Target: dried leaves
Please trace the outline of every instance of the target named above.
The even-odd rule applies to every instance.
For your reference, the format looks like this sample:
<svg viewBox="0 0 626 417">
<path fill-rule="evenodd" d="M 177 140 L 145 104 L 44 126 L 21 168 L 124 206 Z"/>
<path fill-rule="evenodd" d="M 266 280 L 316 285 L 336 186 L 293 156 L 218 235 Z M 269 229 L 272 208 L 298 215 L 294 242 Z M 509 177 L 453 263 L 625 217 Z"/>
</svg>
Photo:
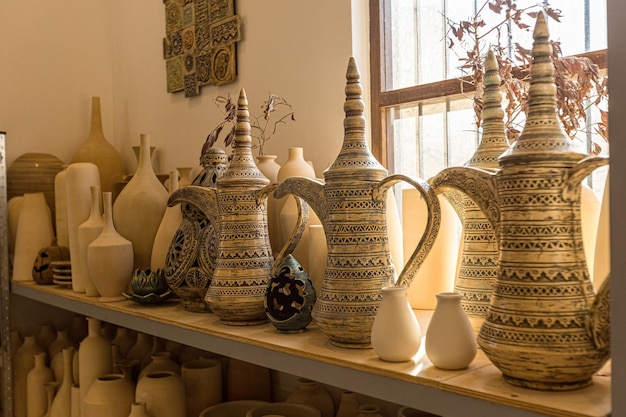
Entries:
<svg viewBox="0 0 626 417">
<path fill-rule="evenodd" d="M 505 113 L 505 122 L 508 138 L 512 142 L 519 136 L 527 109 L 528 82 L 530 65 L 532 61 L 531 50 L 517 43 L 509 46 L 510 33 L 515 28 L 525 31 L 531 30 L 534 20 L 541 9 L 554 21 L 559 22 L 562 16 L 560 10 L 551 8 L 546 4 L 537 4 L 524 8 L 519 8 L 515 0 L 487 0 L 479 10 L 477 14 L 468 20 L 454 21 L 448 20 L 448 48 L 457 51 L 461 64 L 460 68 L 465 76 L 463 83 L 468 83 L 476 89 L 473 98 L 477 127 L 481 124 L 482 97 L 484 70 L 484 58 L 488 49 L 493 49 L 497 60 L 502 81 L 502 90 L 506 102 Z M 559 42 L 552 42 L 558 113 L 566 133 L 573 138 L 582 130 L 587 129 L 587 110 L 591 107 L 597 108 L 601 116 L 600 122 L 596 123 L 595 131 L 607 141 L 607 112 L 602 108 L 608 99 L 607 78 L 601 75 L 598 66 L 586 57 L 563 57 Z M 487 12 L 496 14 L 496 23 L 489 26 L 481 15 Z M 599 152 L 599 144 L 594 144 L 591 151 L 595 153 Z"/>
<path fill-rule="evenodd" d="M 284 97 L 278 96 L 270 93 L 261 106 L 262 112 L 259 116 L 250 113 L 251 136 L 253 140 L 252 148 L 259 148 L 258 154 L 263 155 L 265 145 L 277 131 L 279 125 L 285 124 L 290 120 L 295 122 L 295 114 L 291 106 Z M 223 142 L 225 147 L 230 147 L 234 143 L 236 122 L 237 105 L 228 94 L 228 97 L 219 96 L 214 99 L 214 103 L 224 115 L 224 119 L 211 131 L 207 137 L 202 149 L 203 154 L 207 148 L 213 147 L 226 127 L 227 129 Z M 272 113 L 276 113 L 277 120 L 272 122 Z"/>
</svg>

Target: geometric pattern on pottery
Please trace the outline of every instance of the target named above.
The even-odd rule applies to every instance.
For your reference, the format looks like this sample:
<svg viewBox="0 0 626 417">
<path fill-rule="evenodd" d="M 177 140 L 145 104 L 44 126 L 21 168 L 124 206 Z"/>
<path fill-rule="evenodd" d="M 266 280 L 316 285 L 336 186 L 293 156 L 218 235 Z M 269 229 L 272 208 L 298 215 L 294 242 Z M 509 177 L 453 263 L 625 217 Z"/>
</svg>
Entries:
<svg viewBox="0 0 626 417">
<path fill-rule="evenodd" d="M 199 238 L 200 228 L 198 223 L 184 218 L 172 240 L 166 259 L 165 274 L 168 285 L 175 291 L 184 281 L 186 272 L 195 260 L 199 243 Z"/>
</svg>

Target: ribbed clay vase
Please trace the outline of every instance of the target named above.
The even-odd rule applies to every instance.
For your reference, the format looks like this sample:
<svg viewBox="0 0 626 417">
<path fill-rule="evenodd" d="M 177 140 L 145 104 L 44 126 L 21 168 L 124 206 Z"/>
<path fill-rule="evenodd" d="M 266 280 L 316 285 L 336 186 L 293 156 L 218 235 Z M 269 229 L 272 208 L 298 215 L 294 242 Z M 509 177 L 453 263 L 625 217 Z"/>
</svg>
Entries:
<svg viewBox="0 0 626 417">
<path fill-rule="evenodd" d="M 392 362 L 401 362 L 411 360 L 418 352 L 421 342 L 422 334 L 421 329 L 407 298 L 406 287 L 383 287 L 382 292 L 382 300 L 375 317 L 371 333 L 371 341 L 373 349 L 381 359 Z"/>
<path fill-rule="evenodd" d="M 170 371 L 159 372 L 151 373 L 140 379 L 137 384 L 135 392 L 135 401 L 140 402 L 145 402 L 147 410 L 153 417 L 187 417 L 186 407 L 185 390 L 184 385 L 180 376 Z"/>
<path fill-rule="evenodd" d="M 172 239 L 178 230 L 183 220 L 182 212 L 180 206 L 175 206 L 171 207 L 166 207 L 165 211 L 158 228 L 154 240 L 151 256 L 150 269 L 155 270 L 165 268 L 167 255 L 169 250 Z M 168 187 L 170 195 L 179 188 L 178 171 L 170 171 Z"/>
<path fill-rule="evenodd" d="M 437 305 L 434 311 L 426 334 L 425 347 L 427 356 L 434 366 L 442 369 L 453 370 L 466 368 L 473 360 L 477 351 L 476 337 L 470 321 L 462 307 L 461 303 L 462 295 L 455 292 L 437 293 Z"/>
<path fill-rule="evenodd" d="M 28 373 L 35 367 L 35 355 L 38 353 L 45 353 L 45 350 L 37 343 L 35 335 L 26 335 L 20 347 L 16 350 L 13 362 L 13 373 L 12 377 L 13 389 L 13 408 L 15 417 L 26 417 L 26 382 Z"/>
<path fill-rule="evenodd" d="M 92 383 L 99 377 L 112 373 L 113 368 L 112 363 L 112 351 L 109 343 L 101 334 L 101 321 L 94 318 L 88 317 L 88 335 L 81 343 L 79 347 L 78 354 L 79 381 L 81 401 L 81 415 L 85 416 L 89 415 L 84 412 L 85 397 Z"/>
<path fill-rule="evenodd" d="M 205 409 L 213 405 L 223 402 L 222 377 L 222 362 L 218 359 L 199 359 L 185 362 L 181 367 L 181 376 L 185 389 L 188 416 L 198 416 Z"/>
<path fill-rule="evenodd" d="M 88 258 L 87 254 L 89 245 L 101 234 L 105 224 L 102 211 L 102 202 L 100 186 L 90 186 L 91 204 L 91 210 L 88 219 L 78 227 L 78 248 L 79 260 L 86 296 L 96 297 L 100 295 L 95 285 L 88 266 Z"/>
<path fill-rule="evenodd" d="M 103 302 L 120 301 L 126 298 L 122 295 L 131 279 L 133 270 L 133 244 L 117 232 L 112 216 L 111 193 L 106 191 L 103 195 L 104 209 L 104 227 L 100 235 L 88 246 L 87 255 L 89 272 L 100 296 L 99 300 Z"/>
<path fill-rule="evenodd" d="M 119 194 L 113 206 L 113 219 L 119 233 L 125 238 L 132 242 L 134 257 L 134 269 L 144 269 L 150 267 L 152 251 L 155 237 L 167 206 L 168 193 L 153 171 L 150 158 L 150 136 L 143 133 L 140 137 L 140 156 L 137 169 L 132 178 Z"/>
<path fill-rule="evenodd" d="M 289 394 L 285 402 L 309 405 L 319 409 L 322 417 L 335 417 L 335 409 L 332 396 L 326 388 L 317 382 L 303 378 L 299 378 L 296 390 Z"/>
<path fill-rule="evenodd" d="M 35 364 L 33 368 L 28 372 L 26 380 L 26 412 L 27 417 L 41 417 L 47 412 L 47 396 L 45 384 L 54 380 L 54 376 L 51 370 L 46 364 L 47 355 L 44 351 L 34 356 Z"/>
<path fill-rule="evenodd" d="M 96 379 L 88 390 L 84 399 L 84 415 L 91 417 L 127 417 L 131 411 L 131 406 L 134 401 L 135 395 L 135 387 L 132 381 L 126 378 L 121 374 L 106 374 Z"/>
<path fill-rule="evenodd" d="M 17 281 L 33 281 L 32 273 L 34 262 L 40 250 L 45 247 L 50 245 L 54 235 L 50 209 L 46 202 L 45 197 L 43 193 L 28 193 L 24 195 L 21 206 L 17 230 L 12 280 Z"/>
<path fill-rule="evenodd" d="M 95 164 L 88 162 L 70 164 L 67 169 L 66 178 L 66 190 L 67 216 L 70 254 L 72 274 L 72 288 L 74 292 L 81 293 L 85 292 L 80 261 L 78 238 L 78 227 L 89 218 L 91 211 L 91 199 L 90 186 L 100 186 L 100 176 L 98 168 Z"/>
<path fill-rule="evenodd" d="M 112 144 L 108 142 L 103 133 L 101 111 L 100 97 L 95 96 L 91 98 L 91 121 L 89 134 L 86 141 L 80 146 L 73 156 L 72 163 L 81 162 L 89 162 L 94 164 L 99 168 L 101 183 L 100 183 L 103 192 L 110 192 L 114 191 L 115 185 L 122 180 L 127 171 L 123 160 L 119 152 Z"/>
</svg>

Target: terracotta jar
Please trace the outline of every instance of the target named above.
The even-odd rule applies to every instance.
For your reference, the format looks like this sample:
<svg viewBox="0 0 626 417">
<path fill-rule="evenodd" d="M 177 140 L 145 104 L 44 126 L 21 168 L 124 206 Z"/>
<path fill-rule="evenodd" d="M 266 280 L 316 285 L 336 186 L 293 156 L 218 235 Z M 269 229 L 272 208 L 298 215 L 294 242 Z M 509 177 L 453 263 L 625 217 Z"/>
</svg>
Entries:
<svg viewBox="0 0 626 417">
<path fill-rule="evenodd" d="M 303 378 L 298 379 L 298 388 L 287 396 L 286 402 L 310 405 L 320 410 L 322 417 L 335 417 L 335 410 L 333 398 L 328 390 L 323 386 L 317 382 Z"/>
<path fill-rule="evenodd" d="M 185 390 L 181 377 L 173 372 L 169 371 L 162 371 L 148 374 L 139 380 L 136 387 L 135 398 L 136 402 L 145 402 L 148 413 L 155 417 L 187 417 L 186 409 Z"/>
<path fill-rule="evenodd" d="M 122 374 L 108 374 L 97 378 L 91 385 L 84 399 L 84 415 L 91 417 L 128 417 L 131 410 L 131 406 L 134 401 L 135 393 L 135 386 L 130 380 L 125 378 Z"/>
</svg>

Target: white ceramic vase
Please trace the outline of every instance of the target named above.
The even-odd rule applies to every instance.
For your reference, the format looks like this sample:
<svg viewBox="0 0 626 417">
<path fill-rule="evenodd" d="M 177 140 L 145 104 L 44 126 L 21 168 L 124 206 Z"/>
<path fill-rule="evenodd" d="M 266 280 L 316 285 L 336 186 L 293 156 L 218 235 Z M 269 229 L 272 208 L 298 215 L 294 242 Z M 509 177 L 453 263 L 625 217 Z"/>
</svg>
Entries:
<svg viewBox="0 0 626 417">
<path fill-rule="evenodd" d="M 393 362 L 410 361 L 417 353 L 421 344 L 422 333 L 420 326 L 408 301 L 406 287 L 383 287 L 382 292 L 382 300 L 379 306 L 372 326 L 371 337 L 372 346 L 377 355 L 383 360 Z"/>
<path fill-rule="evenodd" d="M 47 205 L 44 193 L 26 193 L 23 198 L 20 211 L 16 239 L 12 280 L 17 281 L 33 281 L 32 273 L 33 269 L 34 261 L 41 249 L 50 245 L 54 237 L 50 208 Z"/>
<path fill-rule="evenodd" d="M 415 275 L 407 293 L 411 306 L 416 309 L 434 309 L 436 302 L 436 293 L 453 291 L 456 272 L 456 266 L 459 250 L 459 237 L 460 223 L 457 215 L 452 206 L 444 196 L 438 196 L 441 209 L 441 223 L 437 237 L 428 255 Z M 405 260 L 411 255 L 422 236 L 427 217 L 426 206 L 416 189 L 403 189 L 402 196 L 402 229 Z"/>
<path fill-rule="evenodd" d="M 267 202 L 268 208 L 268 228 L 271 246 L 274 256 L 280 251 L 281 247 L 280 245 L 283 240 L 280 227 L 280 209 L 281 205 L 277 199 L 270 195 Z M 259 155 L 257 158 L 257 167 L 265 177 L 269 179 L 271 184 L 278 183 L 278 173 L 281 167 L 276 161 L 277 155 Z"/>
<path fill-rule="evenodd" d="M 47 412 L 47 396 L 45 384 L 54 380 L 54 376 L 51 370 L 46 364 L 47 355 L 44 351 L 34 355 L 35 366 L 28 372 L 26 380 L 26 413 L 27 417 L 41 417 Z"/>
<path fill-rule="evenodd" d="M 49 417 L 66 417 L 71 415 L 71 395 L 73 383 L 72 369 L 73 367 L 73 358 L 75 353 L 75 349 L 70 347 L 70 348 L 63 349 L 64 369 L 63 378 L 50 407 L 48 414 Z"/>
<path fill-rule="evenodd" d="M 132 242 L 134 257 L 134 269 L 145 269 L 150 267 L 152 251 L 156 234 L 167 206 L 168 193 L 153 171 L 150 158 L 150 136 L 143 133 L 140 137 L 140 155 L 137 169 L 133 176 L 120 193 L 115 201 L 113 208 L 113 220 L 120 235 Z"/>
<path fill-rule="evenodd" d="M 111 193 L 106 191 L 103 195 L 104 209 L 104 226 L 100 235 L 88 245 L 87 254 L 88 268 L 95 286 L 100 296 L 99 300 L 103 302 L 119 301 L 126 299 L 122 294 L 126 289 L 133 273 L 133 244 L 116 231 L 112 214 Z"/>
<path fill-rule="evenodd" d="M 303 148 L 299 147 L 289 147 L 288 159 L 281 167 L 278 173 L 278 181 L 279 183 L 290 177 L 299 176 L 310 178 L 315 178 L 316 174 L 312 166 L 304 159 Z M 295 199 L 292 195 L 280 200 L 279 204 L 280 208 L 280 224 L 282 240 L 282 244 L 287 241 L 295 226 L 298 215 L 298 211 Z M 308 227 L 306 227 L 298 244 L 292 254 L 301 265 L 305 271 L 309 271 L 309 232 Z M 313 210 L 309 210 L 309 218 L 307 226 L 314 224 L 321 224 L 320 220 Z"/>
<path fill-rule="evenodd" d="M 452 370 L 463 369 L 469 366 L 476 354 L 477 350 L 476 336 L 470 321 L 461 305 L 461 294 L 454 291 L 436 294 L 437 304 L 426 333 L 425 347 L 427 356 L 434 366 L 443 369 Z"/>
<path fill-rule="evenodd" d="M 136 387 L 135 396 L 135 401 L 140 402 L 145 402 L 148 413 L 155 417 L 187 417 L 186 408 L 185 389 L 181 377 L 175 373 L 170 371 L 162 371 L 148 374 L 139 380 Z"/>
<path fill-rule="evenodd" d="M 55 231 L 58 245 L 69 248 L 69 238 L 67 212 L 66 182 L 67 166 L 64 167 L 55 177 L 54 183 L 55 199 Z"/>
<path fill-rule="evenodd" d="M 90 186 L 100 186 L 100 176 L 98 168 L 95 164 L 88 162 L 70 164 L 67 169 L 66 178 L 66 193 L 67 215 L 69 242 L 72 276 L 72 288 L 74 292 L 81 293 L 85 292 L 80 261 L 78 238 L 78 227 L 87 220 L 91 212 L 91 199 Z"/>
<path fill-rule="evenodd" d="M 13 389 L 13 405 L 14 417 L 26 417 L 26 382 L 28 373 L 35 367 L 35 355 L 39 353 L 45 353 L 45 350 L 37 343 L 35 335 L 26 335 L 22 343 L 15 353 L 13 364 L 13 373 L 12 377 Z"/>
<path fill-rule="evenodd" d="M 81 402 L 81 415 L 86 417 L 85 410 L 85 397 L 92 383 L 98 378 L 104 375 L 112 373 L 112 354 L 110 344 L 101 334 L 101 321 L 92 317 L 88 317 L 88 335 L 80 344 L 78 353 L 79 382 Z"/>
<path fill-rule="evenodd" d="M 80 225 L 77 232 L 79 261 L 86 295 L 96 297 L 100 295 L 95 285 L 88 266 L 88 258 L 87 254 L 89 244 L 93 242 L 101 233 L 104 227 L 104 220 L 102 210 L 102 203 L 100 186 L 90 186 L 91 204 L 91 208 L 90 215 L 87 220 Z"/>
<path fill-rule="evenodd" d="M 126 378 L 121 374 L 108 374 L 97 378 L 91 385 L 84 399 L 84 408 L 85 416 L 94 417 L 127 417 L 131 411 L 131 406 L 134 401 L 135 395 L 135 387 L 131 380 Z"/>
<path fill-rule="evenodd" d="M 181 377 L 185 387 L 187 410 L 187 417 L 196 417 L 205 409 L 213 405 L 223 402 L 222 379 L 222 362 L 217 359 L 198 359 L 185 362 L 181 367 Z"/>
<path fill-rule="evenodd" d="M 610 205 L 609 176 L 607 176 L 605 187 L 601 203 L 601 207 L 597 227 L 597 232 L 595 246 L 592 252 L 586 252 L 588 258 L 594 256 L 593 273 L 593 284 L 597 292 L 610 273 Z"/>
<path fill-rule="evenodd" d="M 153 270 L 165 268 L 165 263 L 172 239 L 178 230 L 183 220 L 181 205 L 177 205 L 171 207 L 167 207 L 158 228 L 154 241 L 151 256 L 150 268 Z M 170 171 L 169 180 L 169 191 L 170 195 L 179 188 L 178 171 Z"/>
</svg>

